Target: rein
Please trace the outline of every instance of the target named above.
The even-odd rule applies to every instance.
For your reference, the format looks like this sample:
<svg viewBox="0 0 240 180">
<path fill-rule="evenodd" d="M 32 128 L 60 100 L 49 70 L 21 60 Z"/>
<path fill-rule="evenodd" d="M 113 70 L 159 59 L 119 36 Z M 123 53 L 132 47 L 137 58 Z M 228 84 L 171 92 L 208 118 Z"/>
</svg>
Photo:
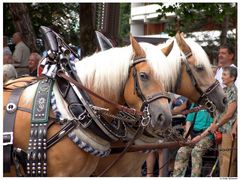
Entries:
<svg viewBox="0 0 240 180">
<path fill-rule="evenodd" d="M 135 109 L 126 107 L 127 106 L 123 106 L 115 103 L 104 98 L 95 93 L 86 87 L 82 85 L 78 82 L 72 78 L 64 74 L 65 73 L 61 70 L 60 69 L 57 73 L 58 76 L 61 77 L 70 82 L 79 88 L 86 91 L 90 94 L 105 102 L 106 102 L 111 105 L 117 108 L 118 110 L 129 113 L 133 115 L 145 116 L 144 115 L 144 113 Z"/>
<path fill-rule="evenodd" d="M 181 114 L 185 115 L 191 113 L 196 112 L 200 110 L 205 110 L 207 109 L 202 106 L 198 106 L 196 107 L 195 107 L 189 110 L 185 110 L 180 113 Z"/>
<path fill-rule="evenodd" d="M 137 145 L 133 145 L 129 148 L 127 152 L 132 152 L 143 151 L 150 150 L 159 149 L 170 148 L 168 149 L 175 148 L 189 145 L 187 141 L 186 143 L 186 139 L 187 138 L 172 142 L 164 142 L 160 144 L 151 144 Z M 193 108 L 192 109 L 183 111 L 181 114 L 185 115 L 191 113 L 196 112 L 200 110 L 207 110 L 202 106 L 197 106 Z M 111 150 L 111 154 L 115 154 L 120 153 L 127 147 L 123 145 L 120 146 L 112 146 Z"/>
<path fill-rule="evenodd" d="M 122 158 L 123 155 L 127 152 L 129 152 L 129 150 L 132 146 L 132 145 L 136 139 L 137 139 L 139 135 L 141 135 L 144 129 L 144 127 L 143 126 L 139 126 L 135 134 L 134 135 L 134 136 L 127 144 L 121 152 L 114 160 L 115 161 L 110 162 L 112 163 L 108 165 L 104 170 L 98 177 L 102 177 L 105 173 L 113 167 L 113 165 L 115 165 L 120 158 Z"/>
</svg>

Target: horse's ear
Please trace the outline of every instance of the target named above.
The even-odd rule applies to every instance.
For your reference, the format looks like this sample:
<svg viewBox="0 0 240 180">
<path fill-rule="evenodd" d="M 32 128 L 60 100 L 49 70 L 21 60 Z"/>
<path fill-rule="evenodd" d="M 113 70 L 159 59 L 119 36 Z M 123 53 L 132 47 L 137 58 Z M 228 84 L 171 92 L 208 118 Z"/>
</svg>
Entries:
<svg viewBox="0 0 240 180">
<path fill-rule="evenodd" d="M 176 37 L 175 35 L 177 43 L 180 48 L 184 53 L 188 53 L 192 51 L 191 50 L 190 48 L 185 41 L 182 35 L 182 33 L 178 32 L 177 31 Z"/>
<path fill-rule="evenodd" d="M 167 46 L 161 49 L 161 51 L 166 55 L 164 56 L 168 56 L 171 51 L 173 47 L 174 42 L 172 39 L 172 42 Z"/>
<path fill-rule="evenodd" d="M 145 57 L 146 55 L 144 51 L 141 47 L 140 45 L 132 35 L 130 33 L 130 41 L 133 48 L 133 50 L 136 58 L 137 57 Z"/>
</svg>

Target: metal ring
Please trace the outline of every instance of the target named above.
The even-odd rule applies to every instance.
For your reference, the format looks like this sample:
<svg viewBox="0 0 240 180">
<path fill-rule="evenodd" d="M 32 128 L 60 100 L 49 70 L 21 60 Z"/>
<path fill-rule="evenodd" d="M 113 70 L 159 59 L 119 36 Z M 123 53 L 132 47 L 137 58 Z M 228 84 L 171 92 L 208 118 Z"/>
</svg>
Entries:
<svg viewBox="0 0 240 180">
<path fill-rule="evenodd" d="M 150 117 L 148 115 L 145 119 L 145 117 L 142 118 L 141 125 L 144 127 L 148 126 L 148 125 L 150 121 Z"/>
<path fill-rule="evenodd" d="M 9 113 L 14 113 L 17 109 L 17 108 L 16 104 L 12 103 L 8 103 L 6 106 L 6 111 Z"/>
</svg>

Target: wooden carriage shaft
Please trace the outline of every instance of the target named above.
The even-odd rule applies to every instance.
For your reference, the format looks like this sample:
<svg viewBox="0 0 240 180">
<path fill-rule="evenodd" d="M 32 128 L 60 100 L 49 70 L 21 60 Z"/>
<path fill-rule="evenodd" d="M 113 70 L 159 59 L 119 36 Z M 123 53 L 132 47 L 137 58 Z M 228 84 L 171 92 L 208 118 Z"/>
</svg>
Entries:
<svg viewBox="0 0 240 180">
<path fill-rule="evenodd" d="M 128 152 L 133 152 L 142 151 L 158 149 L 165 149 L 163 148 L 171 149 L 180 147 L 189 145 L 188 143 L 181 141 L 177 141 L 173 142 L 167 142 L 159 144 L 151 144 L 137 145 L 133 145 L 129 148 Z M 115 146 L 111 147 L 111 154 L 121 153 L 125 147 L 124 145 L 120 146 Z"/>
</svg>

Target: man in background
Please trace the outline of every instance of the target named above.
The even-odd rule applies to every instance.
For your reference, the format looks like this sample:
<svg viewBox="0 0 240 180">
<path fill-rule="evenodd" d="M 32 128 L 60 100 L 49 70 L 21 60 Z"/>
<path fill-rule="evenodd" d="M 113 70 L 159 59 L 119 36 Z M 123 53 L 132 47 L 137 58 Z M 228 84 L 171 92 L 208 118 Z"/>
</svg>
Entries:
<svg viewBox="0 0 240 180">
<path fill-rule="evenodd" d="M 19 32 L 15 32 L 13 36 L 13 42 L 16 46 L 15 45 L 15 49 L 13 53 L 13 58 L 14 64 L 17 69 L 19 77 L 25 74 L 28 74 L 28 58 L 30 55 L 30 50 L 22 40 L 22 34 Z"/>
<path fill-rule="evenodd" d="M 218 67 L 216 71 L 215 78 L 216 79 L 219 81 L 221 86 L 224 87 L 223 81 L 222 78 L 223 68 L 227 66 L 232 66 L 237 67 L 232 63 L 234 62 L 235 52 L 233 47 L 228 44 L 223 44 L 225 45 L 220 46 L 218 54 Z M 238 79 L 237 79 L 235 83 L 235 85 L 237 85 Z"/>
</svg>

